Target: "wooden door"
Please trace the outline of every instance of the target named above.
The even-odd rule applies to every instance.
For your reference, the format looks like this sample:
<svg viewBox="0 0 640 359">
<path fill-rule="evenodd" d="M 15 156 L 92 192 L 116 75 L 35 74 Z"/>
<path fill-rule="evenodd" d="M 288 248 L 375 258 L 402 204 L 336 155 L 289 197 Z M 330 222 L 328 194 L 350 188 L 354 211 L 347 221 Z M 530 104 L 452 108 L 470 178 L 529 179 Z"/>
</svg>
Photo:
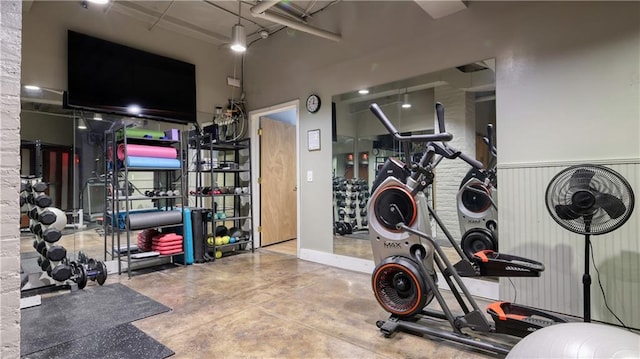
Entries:
<svg viewBox="0 0 640 359">
<path fill-rule="evenodd" d="M 260 118 L 260 125 L 262 132 L 260 139 L 260 178 L 261 208 L 261 246 L 265 246 L 296 238 L 297 234 L 297 226 L 296 175 L 297 171 L 296 158 L 296 127 L 287 123 L 266 118 Z"/>
</svg>

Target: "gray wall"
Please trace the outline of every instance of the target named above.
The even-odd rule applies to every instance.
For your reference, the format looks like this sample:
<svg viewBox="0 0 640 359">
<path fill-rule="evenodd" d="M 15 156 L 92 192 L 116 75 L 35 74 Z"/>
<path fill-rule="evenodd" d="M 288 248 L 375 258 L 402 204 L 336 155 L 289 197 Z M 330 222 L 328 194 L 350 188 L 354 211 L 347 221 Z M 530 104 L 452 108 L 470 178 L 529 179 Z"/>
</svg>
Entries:
<svg viewBox="0 0 640 359">
<path fill-rule="evenodd" d="M 496 58 L 497 84 L 496 114 L 500 148 L 499 166 L 526 164 L 533 166 L 540 161 L 572 162 L 622 158 L 637 161 L 640 157 L 640 123 L 638 67 L 640 48 L 640 2 L 468 2 L 468 9 L 438 20 L 431 19 L 413 2 L 356 2 L 344 1 L 313 17 L 312 25 L 342 34 L 343 41 L 337 43 L 295 31 L 283 31 L 252 48 L 246 59 L 246 89 L 250 109 L 258 109 L 294 99 L 304 100 L 311 93 L 317 93 L 327 102 L 333 95 L 489 58 Z M 322 151 L 307 152 L 302 141 L 299 156 L 300 177 L 310 170 L 318 174 L 313 182 L 301 181 L 299 189 L 302 203 L 311 203 L 315 205 L 300 208 L 300 248 L 331 253 L 331 136 L 322 135 Z M 331 131 L 331 106 L 324 106 L 317 114 L 300 113 L 299 132 L 301 139 L 308 129 L 319 128 L 325 134 Z M 500 210 L 500 223 L 508 222 L 516 226 L 528 226 L 527 219 L 517 215 L 525 204 L 515 201 Z M 516 234 L 510 227 L 500 233 L 504 248 L 519 248 L 518 254 L 527 256 L 527 245 L 514 245 Z M 501 188 L 516 188 L 508 185 L 516 178 L 500 175 Z M 573 288 L 582 284 L 565 282 L 561 286 Z M 581 246 L 575 242 L 569 245 L 578 252 Z M 525 185 L 518 187 L 520 191 L 530 191 Z M 539 216 L 547 216 L 542 206 Z M 627 244 L 622 250 L 635 250 Z"/>
<path fill-rule="evenodd" d="M 0 67 L 2 74 L 0 78 L 0 214 L 0 226 L 0 358 L 18 358 L 20 354 L 20 304 L 19 231 L 19 178 L 20 156 L 19 150 L 20 112 L 20 66 L 22 5 L 21 1 L 0 0 Z"/>
</svg>

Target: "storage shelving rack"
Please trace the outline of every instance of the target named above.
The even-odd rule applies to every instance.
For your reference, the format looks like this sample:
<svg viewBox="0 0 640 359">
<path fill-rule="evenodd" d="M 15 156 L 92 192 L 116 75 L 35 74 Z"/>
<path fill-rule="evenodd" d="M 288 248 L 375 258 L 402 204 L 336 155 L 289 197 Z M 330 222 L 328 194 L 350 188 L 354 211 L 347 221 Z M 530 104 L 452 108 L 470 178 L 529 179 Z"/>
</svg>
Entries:
<svg viewBox="0 0 640 359">
<path fill-rule="evenodd" d="M 191 149 L 195 150 L 193 163 L 195 168 L 188 171 L 196 173 L 194 186 L 189 185 L 190 192 L 195 198 L 196 207 L 208 208 L 207 223 L 203 240 L 206 249 L 204 254 L 213 253 L 206 256 L 210 260 L 214 260 L 216 251 L 221 251 L 223 255 L 233 254 L 250 250 L 254 253 L 252 208 L 252 193 L 251 189 L 252 177 L 250 162 L 251 158 L 250 138 L 231 142 L 217 143 L 210 134 L 192 136 L 188 141 Z M 219 245 L 215 243 L 207 245 L 207 237 L 211 234 L 215 239 L 215 230 L 217 226 L 224 226 L 228 228 L 236 228 L 242 231 L 243 235 L 238 242 Z M 242 166 L 240 163 L 242 158 L 248 159 Z M 224 218 L 220 218 L 220 213 L 224 213 Z M 201 192 L 208 188 L 208 193 Z M 199 242 L 194 238 L 195 243 Z"/>
<path fill-rule="evenodd" d="M 105 132 L 104 143 L 107 159 L 105 163 L 105 204 L 103 220 L 105 261 L 109 255 L 113 259 L 117 259 L 118 267 L 118 274 L 123 274 L 122 263 L 126 258 L 127 266 L 126 270 L 129 278 L 131 277 L 132 263 L 142 267 L 144 262 L 155 264 L 149 260 L 170 257 L 173 264 L 175 256 L 184 255 L 184 247 L 182 252 L 173 254 L 152 256 L 144 258 L 135 259 L 131 256 L 137 252 L 137 246 L 132 245 L 132 232 L 129 227 L 128 218 L 129 214 L 133 213 L 133 203 L 140 201 L 152 201 L 154 210 L 180 210 L 182 219 L 182 207 L 186 203 L 184 173 L 184 157 L 181 140 L 177 140 L 128 137 L 127 132 L 127 126 L 122 125 Z M 176 147 L 180 164 L 180 168 L 140 167 L 127 166 L 126 161 L 118 161 L 118 147 L 121 143 L 125 146 L 125 158 L 127 144 L 138 144 L 158 146 L 169 146 Z M 131 175 L 138 172 L 153 174 L 153 189 L 162 188 L 171 186 L 175 190 L 179 190 L 179 195 L 165 196 L 149 196 L 139 190 L 132 182 Z M 170 229 L 174 230 L 183 226 L 183 220 L 180 223 L 134 229 L 139 230 L 154 228 L 159 230 Z M 134 190 L 139 193 L 134 196 Z"/>
</svg>

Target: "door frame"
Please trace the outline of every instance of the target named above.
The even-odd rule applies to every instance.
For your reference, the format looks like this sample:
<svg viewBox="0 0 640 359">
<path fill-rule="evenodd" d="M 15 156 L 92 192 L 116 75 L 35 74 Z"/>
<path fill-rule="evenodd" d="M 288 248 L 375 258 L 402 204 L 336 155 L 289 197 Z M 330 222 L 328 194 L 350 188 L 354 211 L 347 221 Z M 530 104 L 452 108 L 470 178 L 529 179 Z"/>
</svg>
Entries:
<svg viewBox="0 0 640 359">
<path fill-rule="evenodd" d="M 253 178 L 251 183 L 252 197 L 252 211 L 254 247 L 257 248 L 261 247 L 261 233 L 257 230 L 261 224 L 261 206 L 260 201 L 261 197 L 260 186 L 257 180 L 260 175 L 260 138 L 258 131 L 261 117 L 293 109 L 295 110 L 296 152 L 296 185 L 298 189 L 296 192 L 296 235 L 297 241 L 296 256 L 299 257 L 300 249 L 300 176 L 299 165 L 300 155 L 299 112 L 300 99 L 290 101 L 267 107 L 249 111 L 249 127 L 251 140 L 251 162 Z"/>
</svg>

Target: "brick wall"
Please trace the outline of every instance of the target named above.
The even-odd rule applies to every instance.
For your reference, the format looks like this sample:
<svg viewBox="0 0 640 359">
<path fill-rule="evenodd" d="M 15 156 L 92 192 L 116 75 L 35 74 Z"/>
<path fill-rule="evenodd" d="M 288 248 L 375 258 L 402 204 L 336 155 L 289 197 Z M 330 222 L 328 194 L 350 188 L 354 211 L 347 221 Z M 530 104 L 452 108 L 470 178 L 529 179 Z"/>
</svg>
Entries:
<svg viewBox="0 0 640 359">
<path fill-rule="evenodd" d="M 461 90 L 446 85 L 436 87 L 434 97 L 436 102 L 442 103 L 445 108 L 445 125 L 447 132 L 453 134 L 453 140 L 448 144 L 475 159 L 475 104 L 472 93 L 467 93 Z M 470 168 L 468 164 L 459 159 L 453 160 L 444 159 L 436 168 L 435 191 L 436 205 L 435 209 L 447 228 L 458 242 L 461 238 L 456 203 L 456 195 L 462 179 Z M 441 230 L 436 230 L 436 239 L 446 239 Z"/>
<path fill-rule="evenodd" d="M 20 161 L 19 157 L 21 52 L 22 3 L 17 0 L 1 0 L 0 5 L 0 167 L 0 358 L 18 358 L 20 354 L 20 315 L 19 304 L 20 300 L 19 255 L 19 173 Z"/>
</svg>

